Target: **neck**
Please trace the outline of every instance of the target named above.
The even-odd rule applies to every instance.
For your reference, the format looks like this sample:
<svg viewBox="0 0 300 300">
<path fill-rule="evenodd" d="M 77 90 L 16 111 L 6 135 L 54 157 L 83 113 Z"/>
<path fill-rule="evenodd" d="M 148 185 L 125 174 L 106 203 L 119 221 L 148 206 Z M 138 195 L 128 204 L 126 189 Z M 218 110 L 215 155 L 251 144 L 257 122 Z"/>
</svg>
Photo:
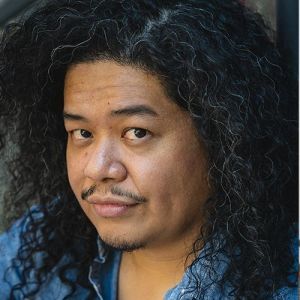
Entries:
<svg viewBox="0 0 300 300">
<path fill-rule="evenodd" d="M 195 258 L 194 254 L 189 255 L 192 251 L 191 243 L 184 243 L 184 242 L 177 245 L 170 245 L 163 247 L 149 247 L 131 252 L 127 252 L 123 253 L 122 262 L 125 267 L 135 273 L 137 277 L 142 276 L 147 283 L 151 282 L 156 286 L 164 286 L 168 289 L 174 286 L 179 282 L 180 282 L 187 266 L 190 265 Z"/>
<path fill-rule="evenodd" d="M 166 292 L 171 288 L 177 285 L 181 280 L 185 271 L 186 266 L 190 265 L 195 258 L 195 255 L 189 255 L 192 251 L 192 247 L 193 243 L 192 239 L 182 239 L 180 241 L 157 245 L 148 245 L 147 247 L 131 252 L 124 252 L 122 256 L 119 281 L 119 299 L 146 299 L 144 300 L 162 299 Z"/>
</svg>

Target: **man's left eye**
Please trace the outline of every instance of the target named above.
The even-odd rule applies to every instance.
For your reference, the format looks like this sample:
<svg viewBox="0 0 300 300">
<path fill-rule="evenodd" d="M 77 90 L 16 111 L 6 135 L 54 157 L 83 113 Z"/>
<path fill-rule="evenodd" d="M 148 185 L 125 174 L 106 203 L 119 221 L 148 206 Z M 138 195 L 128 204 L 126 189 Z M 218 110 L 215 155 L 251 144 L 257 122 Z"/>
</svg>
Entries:
<svg viewBox="0 0 300 300">
<path fill-rule="evenodd" d="M 127 129 L 122 135 L 122 137 L 130 140 L 134 140 L 141 139 L 145 137 L 149 134 L 149 131 L 145 129 L 139 128 L 129 128 L 131 129 Z"/>
</svg>

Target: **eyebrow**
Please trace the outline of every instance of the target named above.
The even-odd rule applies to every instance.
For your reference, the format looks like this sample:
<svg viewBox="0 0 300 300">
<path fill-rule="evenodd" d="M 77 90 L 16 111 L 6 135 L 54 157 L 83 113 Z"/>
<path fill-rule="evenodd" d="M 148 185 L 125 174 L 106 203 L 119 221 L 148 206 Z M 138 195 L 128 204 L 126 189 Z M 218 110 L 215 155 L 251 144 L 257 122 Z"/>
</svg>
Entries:
<svg viewBox="0 0 300 300">
<path fill-rule="evenodd" d="M 87 118 L 84 117 L 80 115 L 76 114 L 69 113 L 65 112 L 63 112 L 63 116 L 64 120 L 82 121 L 86 122 L 88 121 Z"/>
<path fill-rule="evenodd" d="M 147 116 L 154 116 L 154 117 L 158 116 L 158 113 L 148 106 L 144 105 L 131 105 L 133 106 L 128 106 L 124 108 L 116 110 L 113 110 L 111 113 L 112 116 L 117 116 L 121 115 L 130 116 L 138 115 Z"/>
<path fill-rule="evenodd" d="M 152 116 L 157 117 L 158 113 L 148 106 L 144 105 L 131 105 L 133 106 L 128 106 L 124 108 L 116 110 L 111 111 L 111 116 L 123 116 L 121 115 L 130 116 L 134 116 L 138 115 L 143 116 Z M 79 121 L 87 122 L 89 120 L 83 116 L 77 114 L 69 113 L 65 111 L 64 110 L 63 115 L 64 120 Z"/>
</svg>

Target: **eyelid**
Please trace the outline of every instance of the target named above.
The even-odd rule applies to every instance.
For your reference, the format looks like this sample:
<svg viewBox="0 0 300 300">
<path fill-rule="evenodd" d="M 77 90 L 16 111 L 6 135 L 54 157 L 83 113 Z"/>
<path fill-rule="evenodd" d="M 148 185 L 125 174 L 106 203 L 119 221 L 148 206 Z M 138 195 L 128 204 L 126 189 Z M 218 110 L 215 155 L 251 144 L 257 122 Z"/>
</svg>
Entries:
<svg viewBox="0 0 300 300">
<path fill-rule="evenodd" d="M 87 140 L 89 140 L 93 136 L 91 132 L 82 128 L 78 128 L 78 129 L 71 130 L 70 133 L 73 139 L 82 141 Z M 92 136 L 89 137 L 85 137 L 81 136 L 82 131 L 87 132 Z M 79 133 L 79 136 L 75 137 L 77 136 L 74 134 Z"/>
<path fill-rule="evenodd" d="M 121 137 L 130 141 L 140 141 L 144 140 L 148 138 L 152 135 L 150 131 L 148 129 L 139 127 L 128 127 L 130 128 L 125 128 L 122 133 Z M 143 130 L 147 133 L 146 134 L 144 137 L 138 138 L 139 137 L 133 138 L 126 138 L 126 134 L 131 131 L 133 130 Z"/>
</svg>

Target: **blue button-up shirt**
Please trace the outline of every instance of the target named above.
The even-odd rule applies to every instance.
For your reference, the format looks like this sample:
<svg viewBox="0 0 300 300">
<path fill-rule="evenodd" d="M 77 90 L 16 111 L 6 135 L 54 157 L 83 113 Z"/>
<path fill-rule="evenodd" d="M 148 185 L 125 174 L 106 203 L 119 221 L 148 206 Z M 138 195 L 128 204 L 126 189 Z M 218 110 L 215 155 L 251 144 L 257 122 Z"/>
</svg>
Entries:
<svg viewBox="0 0 300 300">
<path fill-rule="evenodd" d="M 187 269 L 180 283 L 165 293 L 164 300 L 173 300 L 177 299 L 186 300 L 197 299 L 194 293 L 194 283 L 192 273 L 198 277 L 201 287 L 206 288 L 205 299 L 234 299 L 225 292 L 222 294 L 217 284 L 215 279 L 221 278 L 226 268 L 228 261 L 227 257 L 217 257 L 213 261 L 218 272 L 212 278 L 210 273 L 212 260 L 208 261 L 205 257 L 205 247 L 200 254 L 200 259 L 201 263 L 195 264 Z M 117 300 L 118 286 L 118 276 L 122 252 L 118 251 L 108 251 L 103 246 L 99 238 L 98 240 L 98 254 L 89 268 L 89 280 L 95 290 L 98 299 L 105 300 Z M 23 218 L 18 221 L 7 231 L 0 236 L 0 300 L 9 299 L 10 290 L 12 286 L 20 282 L 20 271 L 13 269 L 9 269 L 5 272 L 11 263 L 12 259 L 16 256 L 18 248 L 20 247 L 20 234 L 26 223 L 26 218 Z M 67 256 L 62 258 L 55 268 L 50 273 L 47 280 L 42 286 L 34 299 L 41 300 L 58 300 L 62 299 L 70 292 L 70 288 L 59 279 L 58 272 L 59 267 L 69 260 Z M 297 288 L 282 288 L 276 292 L 272 298 L 278 300 L 297 300 Z M 87 290 L 80 287 L 72 297 L 72 299 L 86 299 L 88 294 Z M 296 242 L 294 247 L 295 251 L 295 257 L 297 257 L 298 248 Z M 21 294 L 13 299 L 25 299 Z"/>
</svg>

